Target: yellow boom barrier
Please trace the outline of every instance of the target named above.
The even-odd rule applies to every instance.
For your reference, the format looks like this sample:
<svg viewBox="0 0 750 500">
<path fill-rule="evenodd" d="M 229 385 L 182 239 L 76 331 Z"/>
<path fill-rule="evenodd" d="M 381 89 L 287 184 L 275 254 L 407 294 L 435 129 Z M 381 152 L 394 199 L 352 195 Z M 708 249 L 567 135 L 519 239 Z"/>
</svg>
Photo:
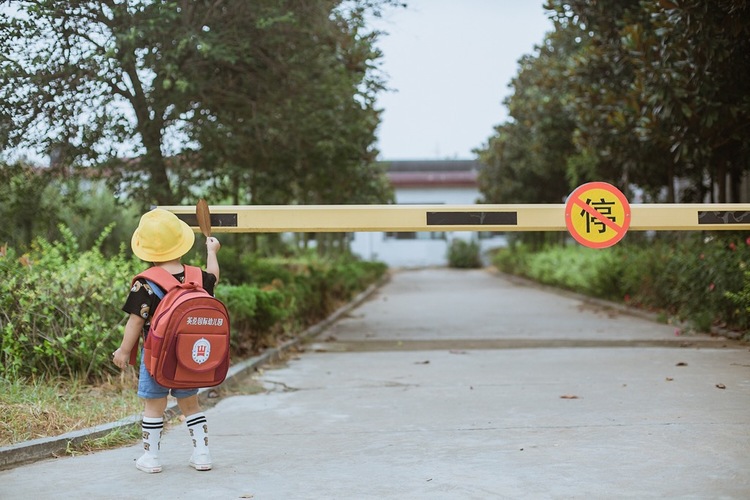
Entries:
<svg viewBox="0 0 750 500">
<path fill-rule="evenodd" d="M 212 230 L 216 232 L 255 233 L 293 232 L 419 232 L 444 231 L 566 231 L 565 204 L 519 204 L 503 205 L 483 204 L 479 205 L 240 205 L 210 205 Z M 736 204 L 630 204 L 630 230 L 650 231 L 672 230 L 681 231 L 704 230 L 750 230 L 750 203 Z M 198 228 L 195 206 L 159 206 L 176 214 L 197 232 Z"/>
</svg>

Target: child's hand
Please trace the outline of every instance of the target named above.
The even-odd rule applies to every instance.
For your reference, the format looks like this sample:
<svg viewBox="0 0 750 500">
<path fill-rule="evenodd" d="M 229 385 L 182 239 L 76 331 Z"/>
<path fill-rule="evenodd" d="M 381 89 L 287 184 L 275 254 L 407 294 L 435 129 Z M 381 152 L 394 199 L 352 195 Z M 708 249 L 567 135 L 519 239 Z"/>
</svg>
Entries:
<svg viewBox="0 0 750 500">
<path fill-rule="evenodd" d="M 206 239 L 206 243 L 207 251 L 210 252 L 217 253 L 221 247 L 221 245 L 219 241 L 214 237 L 209 237 Z"/>
<path fill-rule="evenodd" d="M 121 369 L 125 369 L 129 363 L 130 357 L 130 352 L 125 352 L 119 347 L 113 354 L 113 363 Z"/>
</svg>

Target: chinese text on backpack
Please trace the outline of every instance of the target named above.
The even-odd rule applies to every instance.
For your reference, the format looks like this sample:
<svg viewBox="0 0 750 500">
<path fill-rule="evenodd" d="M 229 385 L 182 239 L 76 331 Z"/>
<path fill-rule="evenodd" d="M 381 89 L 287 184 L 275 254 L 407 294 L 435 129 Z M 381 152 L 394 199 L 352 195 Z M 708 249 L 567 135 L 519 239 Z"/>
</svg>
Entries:
<svg viewBox="0 0 750 500">
<path fill-rule="evenodd" d="M 195 388 L 216 386 L 224 381 L 229 367 L 230 351 L 230 330 L 228 314 L 224 304 L 203 289 L 202 273 L 199 268 L 186 265 L 184 284 L 180 282 L 165 269 L 153 267 L 138 275 L 134 280 L 140 278 L 147 280 L 161 300 L 152 315 L 149 331 L 145 342 L 143 355 L 146 368 L 158 384 L 168 388 Z M 164 295 L 159 295 L 163 289 Z"/>
</svg>

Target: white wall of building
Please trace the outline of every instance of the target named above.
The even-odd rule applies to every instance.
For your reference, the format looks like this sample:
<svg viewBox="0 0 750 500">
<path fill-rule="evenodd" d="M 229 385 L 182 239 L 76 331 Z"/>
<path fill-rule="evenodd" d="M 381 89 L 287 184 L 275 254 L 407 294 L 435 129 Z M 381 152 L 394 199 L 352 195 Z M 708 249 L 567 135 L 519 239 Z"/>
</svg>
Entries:
<svg viewBox="0 0 750 500">
<path fill-rule="evenodd" d="M 460 187 L 439 187 L 435 188 L 397 188 L 395 191 L 396 204 L 402 204 L 475 204 L 479 198 L 480 194 L 477 189 Z"/>
<path fill-rule="evenodd" d="M 477 232 L 456 231 L 445 233 L 418 233 L 416 239 L 400 239 L 387 237 L 385 232 L 358 232 L 353 234 L 352 251 L 364 259 L 384 262 L 392 268 L 406 268 L 444 266 L 448 265 L 447 252 L 450 241 L 455 238 L 461 238 L 466 240 L 477 239 Z M 435 188 L 396 188 L 395 195 L 397 204 L 431 204 L 474 205 L 480 196 L 478 189 L 457 187 L 439 187 Z M 505 246 L 506 240 L 503 235 L 492 238 L 479 240 L 482 251 Z"/>
</svg>

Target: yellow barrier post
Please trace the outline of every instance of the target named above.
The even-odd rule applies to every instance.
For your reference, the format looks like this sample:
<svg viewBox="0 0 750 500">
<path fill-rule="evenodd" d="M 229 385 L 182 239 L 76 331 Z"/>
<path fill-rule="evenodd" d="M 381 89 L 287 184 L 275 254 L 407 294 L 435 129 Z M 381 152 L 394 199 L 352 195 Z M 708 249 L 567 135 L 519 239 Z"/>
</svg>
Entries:
<svg viewBox="0 0 750 500">
<path fill-rule="evenodd" d="M 259 205 L 210 205 L 212 231 L 219 233 L 224 232 L 247 233 L 302 232 L 394 232 L 467 231 L 566 231 L 565 204 L 482 204 L 478 205 Z M 643 231 L 744 230 L 750 230 L 750 203 L 733 204 L 630 204 L 631 218 L 629 230 Z M 197 231 L 199 230 L 194 206 L 159 206 L 176 214 Z"/>
</svg>

